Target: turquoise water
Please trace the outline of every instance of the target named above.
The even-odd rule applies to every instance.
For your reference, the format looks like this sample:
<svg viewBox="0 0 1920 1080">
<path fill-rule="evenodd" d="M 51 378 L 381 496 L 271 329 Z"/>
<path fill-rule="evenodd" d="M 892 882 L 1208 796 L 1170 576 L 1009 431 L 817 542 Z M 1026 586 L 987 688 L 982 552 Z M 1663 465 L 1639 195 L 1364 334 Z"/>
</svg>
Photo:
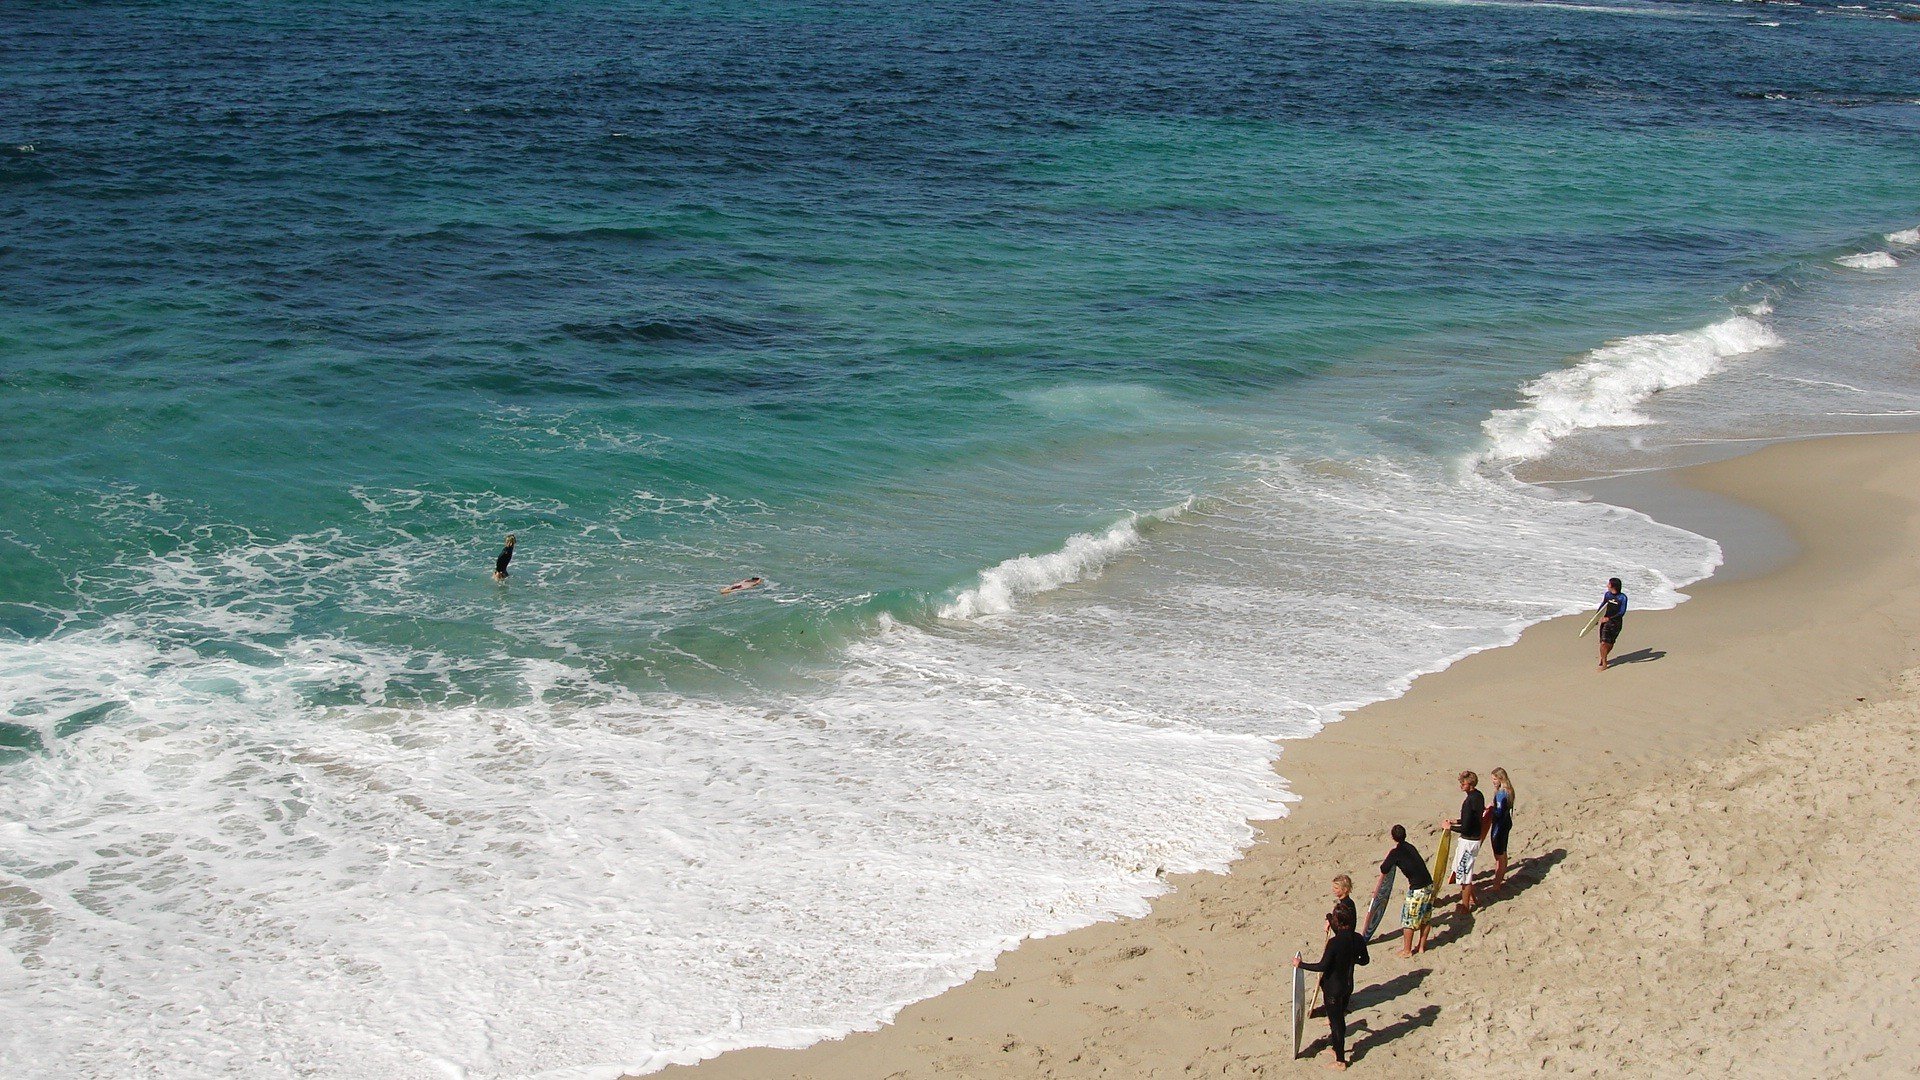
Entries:
<svg viewBox="0 0 1920 1080">
<path fill-rule="evenodd" d="M 1356 3 L 1112 6 L 650 4 L 29 6 L 0 17 L 0 453 L 0 792 L 12 843 L 0 866 L 15 979 L 0 1008 L 26 1034 L 57 1012 L 97 1024 L 7 1046 L 43 1076 L 87 1071 L 120 1045 L 150 1074 L 436 1075 L 648 1067 L 746 1042 L 810 1042 L 963 978 L 1011 939 L 1137 909 L 1160 868 L 1220 866 L 1285 799 L 1273 739 L 1298 737 L 1528 623 L 1588 603 L 1593 579 L 1621 569 L 1650 606 L 1715 564 L 1711 542 L 1515 483 L 1506 467 L 1558 451 L 1619 464 L 1640 442 L 1910 422 L 1914 168 L 1920 161 L 1920 28 L 1885 7 Z M 122 1018 L 126 998 L 199 999 L 200 1013 Z M 486 574 L 505 532 L 521 539 L 507 584 Z M 408 1018 L 395 1032 L 342 1038 L 381 1014 Z M 717 587 L 752 573 L 770 584 L 728 597 Z M 929 880 L 976 898 L 935 904 Z"/>
</svg>

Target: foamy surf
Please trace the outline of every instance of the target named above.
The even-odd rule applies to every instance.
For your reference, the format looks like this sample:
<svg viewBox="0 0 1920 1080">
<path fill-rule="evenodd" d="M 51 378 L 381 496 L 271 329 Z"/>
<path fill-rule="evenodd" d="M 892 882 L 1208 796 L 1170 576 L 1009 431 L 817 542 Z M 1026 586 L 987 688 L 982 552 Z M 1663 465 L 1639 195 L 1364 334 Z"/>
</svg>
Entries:
<svg viewBox="0 0 1920 1080">
<path fill-rule="evenodd" d="M 1869 252 L 1842 256 L 1834 260 L 1836 264 L 1847 268 L 1867 270 L 1876 269 L 1890 269 L 1898 266 L 1898 262 L 1890 253 L 1883 251 Z"/>
<path fill-rule="evenodd" d="M 1143 523 L 1173 519 L 1191 506 L 1191 499 L 1180 504 L 1144 515 L 1132 515 L 1099 534 L 1086 533 L 1073 535 L 1059 549 L 1045 554 L 1016 556 L 980 573 L 975 585 L 960 592 L 937 610 L 939 618 L 961 620 L 1010 612 L 1018 598 L 1055 590 L 1098 574 L 1113 558 L 1134 547 L 1141 541 Z"/>
<path fill-rule="evenodd" d="M 1920 245 L 1920 227 L 1887 233 L 1884 238 L 1888 243 L 1896 245 Z"/>
<path fill-rule="evenodd" d="M 1556 441 L 1582 429 L 1634 426 L 1650 422 L 1637 407 L 1659 391 L 1696 384 L 1721 370 L 1728 359 L 1780 344 L 1778 336 L 1755 317 L 1737 316 L 1695 331 L 1630 337 L 1594 350 L 1582 363 L 1541 376 L 1521 388 L 1524 406 L 1494 412 L 1482 425 L 1487 441 L 1482 460 L 1529 460 L 1546 455 Z"/>
</svg>

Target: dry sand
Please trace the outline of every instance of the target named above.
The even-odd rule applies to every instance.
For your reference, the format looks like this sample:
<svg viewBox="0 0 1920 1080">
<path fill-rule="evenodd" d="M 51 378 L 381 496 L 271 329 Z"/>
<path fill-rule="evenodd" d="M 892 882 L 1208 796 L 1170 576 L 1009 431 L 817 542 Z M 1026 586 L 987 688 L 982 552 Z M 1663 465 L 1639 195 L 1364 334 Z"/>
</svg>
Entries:
<svg viewBox="0 0 1920 1080">
<path fill-rule="evenodd" d="M 1227 874 L 1184 877 L 1147 917 L 1027 943 L 966 985 L 905 1010 L 888 1027 L 797 1051 L 748 1050 L 654 1075 L 684 1080 L 966 1077 L 1258 1077 L 1319 1074 L 1316 1062 L 1290 1059 L 1287 962 L 1297 949 L 1317 953 L 1332 874 L 1352 873 L 1363 901 L 1396 820 L 1429 855 L 1436 820 L 1457 810 L 1456 771 L 1506 766 L 1518 787 L 1513 879 L 1471 920 L 1442 914 L 1427 954 L 1403 961 L 1383 939 L 1359 974 L 1353 1015 L 1355 1072 L 1383 1078 L 1505 1072 L 1592 1075 L 1912 1075 L 1920 1048 L 1919 853 L 1913 821 L 1920 771 L 1920 557 L 1920 437 L 1894 434 L 1786 444 L 1676 474 L 1682 483 L 1770 512 L 1801 547 L 1798 557 L 1766 576 L 1702 583 L 1678 610 L 1630 616 L 1613 670 L 1601 675 L 1574 619 L 1534 626 L 1513 647 L 1479 654 L 1286 750 L 1278 766 L 1304 800 Z M 1314 1019 L 1308 1030 L 1324 1047 L 1325 1023 Z"/>
</svg>

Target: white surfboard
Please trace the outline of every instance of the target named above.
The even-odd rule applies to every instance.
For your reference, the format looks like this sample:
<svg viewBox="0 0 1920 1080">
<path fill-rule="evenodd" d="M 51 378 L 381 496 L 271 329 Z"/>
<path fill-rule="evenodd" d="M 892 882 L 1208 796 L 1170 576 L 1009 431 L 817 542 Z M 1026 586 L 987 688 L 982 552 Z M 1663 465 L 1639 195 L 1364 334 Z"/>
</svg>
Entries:
<svg viewBox="0 0 1920 1080">
<path fill-rule="evenodd" d="M 1594 629 L 1598 622 L 1604 609 L 1604 604 L 1600 608 L 1596 608 L 1593 614 L 1577 636 L 1583 638 Z"/>
<path fill-rule="evenodd" d="M 1292 1003 L 1293 1055 L 1297 1059 L 1301 1052 L 1307 1009 L 1305 990 L 1306 980 L 1306 970 L 1297 966 L 1293 970 Z M 1301 959 L 1301 954 L 1296 953 L 1295 960 Z"/>
</svg>

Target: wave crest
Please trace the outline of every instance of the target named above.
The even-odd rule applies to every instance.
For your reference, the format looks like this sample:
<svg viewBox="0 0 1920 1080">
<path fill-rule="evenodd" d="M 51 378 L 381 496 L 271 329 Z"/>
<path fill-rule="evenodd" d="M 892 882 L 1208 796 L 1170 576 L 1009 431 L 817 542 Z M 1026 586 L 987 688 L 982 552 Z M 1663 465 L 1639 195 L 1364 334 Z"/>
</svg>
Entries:
<svg viewBox="0 0 1920 1080">
<path fill-rule="evenodd" d="M 1131 514 L 1102 533 L 1080 533 L 1069 538 L 1059 549 L 1042 555 L 1020 555 L 981 572 L 976 583 L 939 608 L 937 615 L 944 619 L 967 620 L 978 616 L 1009 613 L 1018 598 L 1053 590 L 1098 574 L 1113 558 L 1140 543 L 1145 523 L 1169 520 L 1191 508 L 1192 500 L 1143 515 Z"/>
<path fill-rule="evenodd" d="M 1838 257 L 1835 262 L 1842 266 L 1855 269 L 1888 269 L 1896 267 L 1898 263 L 1890 253 L 1883 251 L 1876 251 Z"/>
<path fill-rule="evenodd" d="M 1782 343 L 1768 326 L 1750 316 L 1738 316 L 1694 331 L 1629 337 L 1592 351 L 1583 363 L 1540 376 L 1520 389 L 1527 403 L 1516 408 L 1495 411 L 1482 425 L 1489 443 L 1481 458 L 1526 460 L 1543 456 L 1558 439 L 1581 429 L 1632 426 L 1649 422 L 1636 407 L 1657 392 L 1696 383 L 1721 370 L 1726 359 Z"/>
</svg>

